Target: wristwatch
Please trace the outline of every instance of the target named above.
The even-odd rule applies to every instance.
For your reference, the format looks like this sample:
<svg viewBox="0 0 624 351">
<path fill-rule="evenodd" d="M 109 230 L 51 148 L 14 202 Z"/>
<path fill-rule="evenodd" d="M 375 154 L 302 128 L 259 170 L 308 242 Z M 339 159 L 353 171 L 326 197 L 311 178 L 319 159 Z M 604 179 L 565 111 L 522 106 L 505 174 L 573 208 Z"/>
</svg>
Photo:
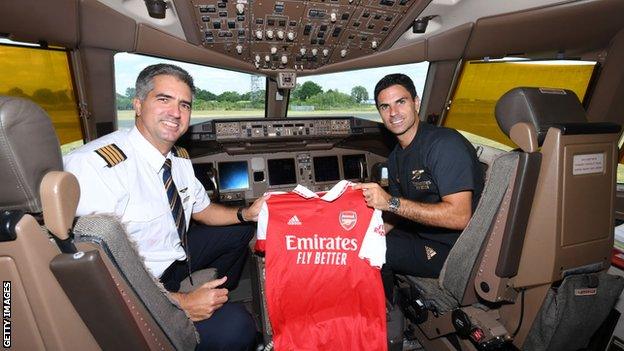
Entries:
<svg viewBox="0 0 624 351">
<path fill-rule="evenodd" d="M 239 207 L 237 211 L 237 217 L 240 223 L 244 223 L 248 222 L 244 219 L 242 212 L 244 209 L 244 207 Z"/>
<path fill-rule="evenodd" d="M 394 213 L 397 213 L 400 207 L 400 199 L 397 197 L 391 197 L 388 201 L 389 210 Z"/>
</svg>

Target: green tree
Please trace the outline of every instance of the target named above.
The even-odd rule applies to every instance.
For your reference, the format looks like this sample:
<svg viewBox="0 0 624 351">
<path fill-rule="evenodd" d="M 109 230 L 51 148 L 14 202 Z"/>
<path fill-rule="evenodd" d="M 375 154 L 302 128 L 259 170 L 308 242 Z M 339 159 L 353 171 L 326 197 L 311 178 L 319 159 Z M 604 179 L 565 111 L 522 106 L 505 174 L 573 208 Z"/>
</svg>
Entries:
<svg viewBox="0 0 624 351">
<path fill-rule="evenodd" d="M 311 81 L 306 81 L 301 85 L 299 89 L 296 88 L 294 92 L 294 93 L 298 95 L 294 97 L 297 98 L 301 100 L 306 100 L 311 97 L 321 93 L 323 93 L 323 91 L 322 87 L 315 83 Z"/>
<path fill-rule="evenodd" d="M 136 91 L 134 87 L 128 87 L 125 92 L 125 97 L 130 98 L 128 99 L 133 99 L 135 97 L 136 93 Z"/>
<path fill-rule="evenodd" d="M 217 100 L 220 101 L 235 102 L 240 101 L 240 96 L 237 92 L 233 91 L 226 91 L 221 94 L 217 96 Z"/>
<path fill-rule="evenodd" d="M 361 86 L 357 86 L 353 87 L 351 91 L 351 98 L 358 103 L 362 103 L 361 102 L 369 99 L 369 96 L 367 91 L 365 87 Z"/>
<path fill-rule="evenodd" d="M 37 89 L 33 94 L 33 100 L 38 103 L 41 104 L 53 104 L 57 103 L 57 97 L 50 89 L 46 88 L 40 88 L 42 89 Z"/>
<path fill-rule="evenodd" d="M 132 99 L 125 96 L 117 93 L 116 96 L 116 100 L 117 110 L 133 110 Z"/>
<path fill-rule="evenodd" d="M 198 99 L 200 99 L 206 101 L 213 101 L 217 100 L 217 96 L 213 93 L 209 91 L 198 88 L 196 91 L 195 97 Z"/>
<path fill-rule="evenodd" d="M 29 97 L 21 88 L 17 87 L 12 87 L 7 93 L 7 95 L 16 97 L 29 98 Z"/>
</svg>

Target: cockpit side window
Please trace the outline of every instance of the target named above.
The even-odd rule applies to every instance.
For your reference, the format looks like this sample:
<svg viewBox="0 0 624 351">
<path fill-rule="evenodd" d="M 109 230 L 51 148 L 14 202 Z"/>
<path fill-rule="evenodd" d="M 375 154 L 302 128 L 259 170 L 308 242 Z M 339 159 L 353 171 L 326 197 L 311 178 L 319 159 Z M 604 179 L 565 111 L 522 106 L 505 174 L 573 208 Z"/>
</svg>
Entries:
<svg viewBox="0 0 624 351">
<path fill-rule="evenodd" d="M 575 92 L 580 101 L 584 101 L 588 87 L 596 66 L 596 62 L 567 60 L 545 61 L 491 60 L 493 61 L 470 61 L 464 64 L 455 90 L 451 99 L 450 108 L 443 121 L 443 125 L 449 127 L 457 129 L 471 141 L 505 150 L 509 150 L 517 147 L 499 128 L 495 119 L 494 112 L 495 104 L 503 94 L 515 87 L 542 87 L 568 89 Z"/>
<path fill-rule="evenodd" d="M 0 43 L 0 94 L 5 95 L 25 98 L 34 101 L 46 111 L 50 117 L 60 142 L 63 154 L 83 144 L 84 137 L 80 122 L 77 101 L 73 84 L 69 54 L 64 48 L 45 48 L 3 40 Z"/>
<path fill-rule="evenodd" d="M 168 63 L 177 65 L 188 71 L 193 78 L 197 90 L 192 105 L 191 124 L 197 124 L 211 119 L 230 118 L 265 118 L 265 77 L 261 76 L 187 63 L 168 60 L 135 54 L 119 53 L 115 56 L 115 79 L 118 128 L 123 129 L 131 128 L 134 124 L 134 114 L 132 103 L 135 92 L 135 81 L 140 71 L 147 66 L 159 63 Z"/>
</svg>

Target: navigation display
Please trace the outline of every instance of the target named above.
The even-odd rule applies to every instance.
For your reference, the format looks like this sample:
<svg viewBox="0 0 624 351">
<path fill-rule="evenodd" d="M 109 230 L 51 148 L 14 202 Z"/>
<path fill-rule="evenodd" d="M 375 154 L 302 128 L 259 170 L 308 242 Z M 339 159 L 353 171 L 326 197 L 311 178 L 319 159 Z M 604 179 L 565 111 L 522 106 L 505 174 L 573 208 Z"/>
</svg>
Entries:
<svg viewBox="0 0 624 351">
<path fill-rule="evenodd" d="M 249 181 L 247 161 L 237 161 L 235 162 L 218 162 L 219 182 L 220 190 L 249 189 Z"/>
<path fill-rule="evenodd" d="M 358 154 L 354 155 L 345 155 L 342 157 L 344 174 L 344 179 L 355 179 L 362 180 L 367 178 L 366 158 L 364 154 Z"/>
<path fill-rule="evenodd" d="M 316 182 L 335 181 L 339 180 L 340 178 L 338 159 L 338 156 L 324 156 L 322 157 L 313 157 L 314 178 Z"/>
<path fill-rule="evenodd" d="M 284 159 L 271 159 L 267 160 L 268 170 L 269 185 L 273 186 L 278 185 L 297 184 L 295 162 L 294 158 L 286 158 Z"/>
</svg>

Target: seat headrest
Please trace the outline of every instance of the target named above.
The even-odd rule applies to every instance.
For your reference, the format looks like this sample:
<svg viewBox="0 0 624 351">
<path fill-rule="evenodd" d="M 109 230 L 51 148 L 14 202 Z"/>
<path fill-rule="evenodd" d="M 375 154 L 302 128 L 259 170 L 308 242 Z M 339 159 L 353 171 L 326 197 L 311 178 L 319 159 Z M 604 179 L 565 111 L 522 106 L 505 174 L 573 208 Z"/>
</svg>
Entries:
<svg viewBox="0 0 624 351">
<path fill-rule="evenodd" d="M 50 171 L 62 170 L 62 160 L 59 142 L 52 124 L 46 112 L 36 104 L 27 99 L 4 96 L 0 96 L 0 170 L 0 185 L 0 208 L 6 210 L 14 210 L 19 209 L 31 213 L 41 212 L 41 203 L 39 195 L 39 186 L 44 175 Z"/>
<path fill-rule="evenodd" d="M 505 134 L 509 136 L 513 126 L 524 121 L 536 128 L 538 145 L 542 144 L 549 128 L 555 125 L 569 123 L 587 123 L 586 114 L 576 94 L 571 90 L 547 88 L 518 87 L 511 90 L 504 94 L 498 101 L 495 108 L 495 114 L 498 125 Z"/>
</svg>

